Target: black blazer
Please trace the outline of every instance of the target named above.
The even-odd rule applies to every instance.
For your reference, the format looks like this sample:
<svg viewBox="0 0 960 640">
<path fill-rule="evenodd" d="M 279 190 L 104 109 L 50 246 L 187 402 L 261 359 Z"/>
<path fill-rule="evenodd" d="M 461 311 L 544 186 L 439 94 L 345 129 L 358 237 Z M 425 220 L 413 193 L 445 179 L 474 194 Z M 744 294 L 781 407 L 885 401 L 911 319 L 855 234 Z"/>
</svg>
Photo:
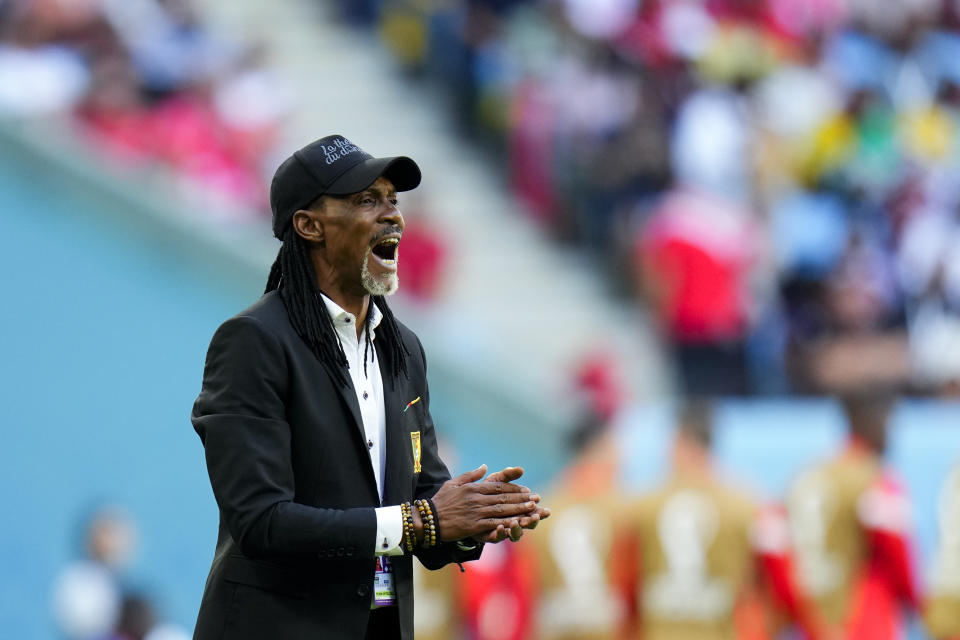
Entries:
<svg viewBox="0 0 960 640">
<path fill-rule="evenodd" d="M 193 407 L 192 422 L 203 443 L 209 476 L 220 514 L 219 535 L 194 634 L 195 640 L 363 638 L 369 613 L 375 564 L 376 507 L 381 506 L 354 388 L 338 386 L 291 326 L 281 296 L 274 291 L 218 328 L 208 350 L 201 392 Z M 384 384 L 386 423 L 386 456 L 383 506 L 433 495 L 450 474 L 438 455 L 429 402 L 424 353 L 415 334 L 400 324 L 402 337 L 410 355 L 407 360 L 409 379 L 392 377 L 380 337 L 375 341 Z M 413 639 L 412 558 L 408 555 L 393 557 L 402 638 Z M 466 555 L 450 543 L 416 554 L 428 569 L 478 557 L 479 550 Z M 421 472 L 415 472 L 411 432 L 421 434 Z M 407 404 L 419 396 L 421 400 L 404 411 Z"/>
</svg>

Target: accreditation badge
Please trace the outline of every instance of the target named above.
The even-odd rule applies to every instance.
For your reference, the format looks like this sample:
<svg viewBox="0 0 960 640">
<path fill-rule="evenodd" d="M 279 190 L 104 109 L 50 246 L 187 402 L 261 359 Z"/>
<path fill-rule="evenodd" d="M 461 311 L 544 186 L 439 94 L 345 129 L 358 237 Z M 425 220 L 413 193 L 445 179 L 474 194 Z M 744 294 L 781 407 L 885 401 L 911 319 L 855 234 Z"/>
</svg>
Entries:
<svg viewBox="0 0 960 640">
<path fill-rule="evenodd" d="M 396 594 L 392 564 L 387 556 L 376 556 L 376 569 L 374 583 L 374 607 L 390 606 L 396 604 Z"/>
<path fill-rule="evenodd" d="M 414 473 L 418 473 L 421 472 L 421 436 L 420 431 L 415 431 L 410 433 L 414 468 L 413 469 Z"/>
</svg>

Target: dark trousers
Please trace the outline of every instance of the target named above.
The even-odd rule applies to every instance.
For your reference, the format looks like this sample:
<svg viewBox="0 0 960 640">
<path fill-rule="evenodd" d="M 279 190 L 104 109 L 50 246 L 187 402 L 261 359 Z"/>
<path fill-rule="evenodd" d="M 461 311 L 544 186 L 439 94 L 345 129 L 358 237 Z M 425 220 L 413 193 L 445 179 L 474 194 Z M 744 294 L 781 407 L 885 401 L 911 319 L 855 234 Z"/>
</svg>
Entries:
<svg viewBox="0 0 960 640">
<path fill-rule="evenodd" d="M 397 606 L 392 606 L 371 610 L 367 630 L 365 636 L 365 640 L 399 640 L 401 635 L 400 630 L 399 615 Z"/>
</svg>

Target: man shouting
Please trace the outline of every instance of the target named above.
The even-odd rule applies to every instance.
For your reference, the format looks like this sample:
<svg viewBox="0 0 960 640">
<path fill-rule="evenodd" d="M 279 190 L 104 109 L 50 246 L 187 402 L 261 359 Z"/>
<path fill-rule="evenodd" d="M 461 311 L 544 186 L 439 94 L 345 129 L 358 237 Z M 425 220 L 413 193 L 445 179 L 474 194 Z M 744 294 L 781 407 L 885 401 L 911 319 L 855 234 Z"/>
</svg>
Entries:
<svg viewBox="0 0 960 640">
<path fill-rule="evenodd" d="M 394 317 L 384 298 L 397 290 L 398 251 L 404 228 L 396 193 L 416 188 L 422 178 L 418 166 L 408 157 L 375 158 L 340 135 L 319 139 L 294 153 L 276 169 L 270 192 L 273 233 L 283 242 L 262 298 L 218 328 L 208 350 L 201 392 L 194 405 L 192 422 L 204 445 L 209 476 L 221 516 L 217 548 L 203 597 L 194 636 L 195 640 L 413 638 L 412 555 L 429 568 L 479 558 L 484 543 L 518 538 L 550 513 L 528 489 L 514 483 L 523 469 L 509 468 L 484 478 L 485 466 L 452 479 L 437 452 L 423 349 L 416 335 Z"/>
</svg>

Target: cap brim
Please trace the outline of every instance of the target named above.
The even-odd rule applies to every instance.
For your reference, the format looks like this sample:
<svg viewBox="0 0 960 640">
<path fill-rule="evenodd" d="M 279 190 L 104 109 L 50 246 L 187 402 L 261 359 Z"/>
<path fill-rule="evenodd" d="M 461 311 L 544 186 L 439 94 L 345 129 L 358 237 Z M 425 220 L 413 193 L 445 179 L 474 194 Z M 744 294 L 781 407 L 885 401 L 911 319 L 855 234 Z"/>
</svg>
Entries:
<svg viewBox="0 0 960 640">
<path fill-rule="evenodd" d="M 411 158 L 404 156 L 381 158 L 371 158 L 356 165 L 337 178 L 334 182 L 324 193 L 331 195 L 346 195 L 362 191 L 367 188 L 382 176 L 387 178 L 391 181 L 398 192 L 411 190 L 417 187 L 421 180 L 421 173 L 419 167 Z"/>
</svg>

